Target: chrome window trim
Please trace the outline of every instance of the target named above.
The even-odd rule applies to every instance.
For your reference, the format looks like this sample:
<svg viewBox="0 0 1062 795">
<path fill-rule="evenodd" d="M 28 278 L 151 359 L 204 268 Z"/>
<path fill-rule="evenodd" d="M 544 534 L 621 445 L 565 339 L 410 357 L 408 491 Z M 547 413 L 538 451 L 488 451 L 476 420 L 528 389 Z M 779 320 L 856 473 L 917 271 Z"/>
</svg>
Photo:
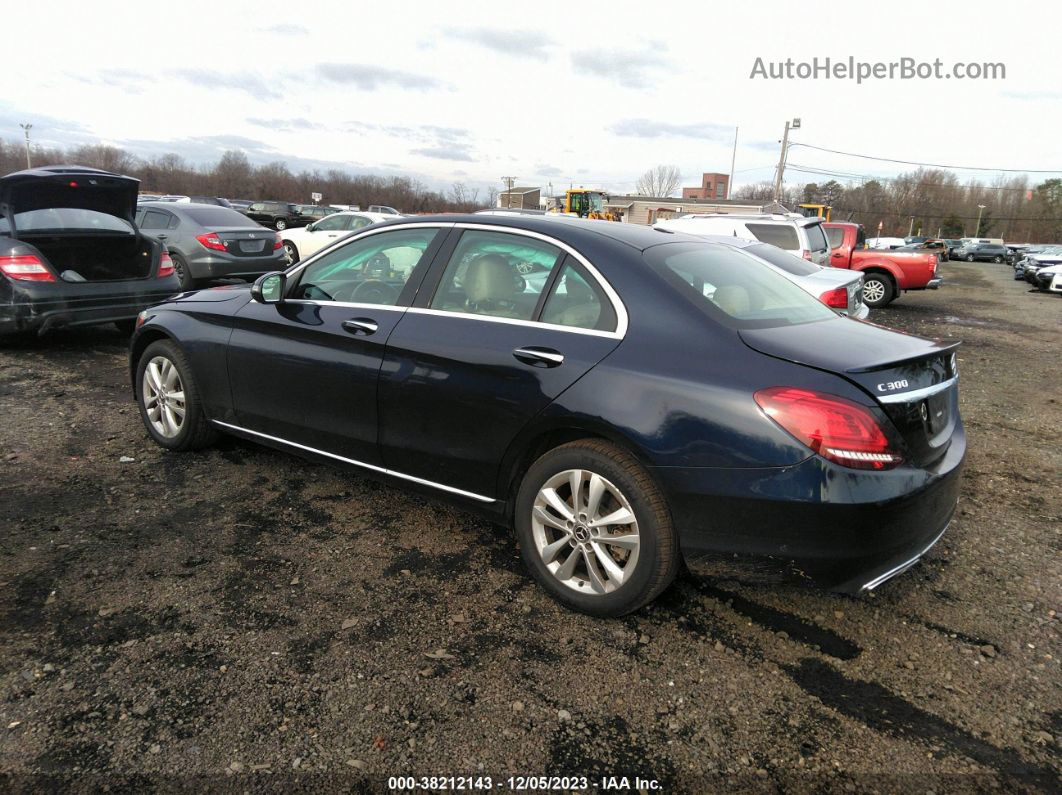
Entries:
<svg viewBox="0 0 1062 795">
<path fill-rule="evenodd" d="M 333 301 L 326 301 L 314 299 L 284 299 L 284 304 L 301 304 L 328 307 L 338 307 L 371 310 L 387 310 L 403 312 L 408 311 L 409 307 L 397 305 Z"/>
<path fill-rule="evenodd" d="M 470 318 L 482 321 L 499 322 L 536 328 L 543 328 L 623 340 L 629 325 L 629 317 L 624 303 L 611 285 L 585 256 L 567 244 L 550 236 L 534 231 L 487 224 L 440 222 L 390 224 L 374 229 L 370 226 L 362 231 L 353 231 L 285 271 L 286 278 L 291 279 L 321 256 L 342 244 L 349 244 L 368 236 L 396 230 L 424 228 L 435 228 L 441 230 L 458 228 L 518 235 L 537 239 L 557 247 L 575 258 L 598 284 L 612 305 L 616 318 L 616 329 L 612 331 L 603 331 L 541 322 L 416 307 L 402 307 L 391 305 L 369 305 L 334 302 L 310 301 L 306 299 L 285 299 L 285 301 L 367 309 L 384 307 L 429 315 Z"/>
<path fill-rule="evenodd" d="M 245 428 L 218 420 L 211 420 L 212 424 L 232 430 L 266 439 L 362 468 L 385 475 L 420 484 L 485 503 L 495 503 L 495 499 L 443 484 L 363 462 L 297 443 L 278 437 Z"/>
<path fill-rule="evenodd" d="M 877 399 L 882 403 L 902 403 L 922 399 L 936 394 L 949 388 L 958 382 L 958 375 L 953 377 L 935 385 L 907 392 L 901 393 L 880 394 L 876 395 Z"/>
</svg>

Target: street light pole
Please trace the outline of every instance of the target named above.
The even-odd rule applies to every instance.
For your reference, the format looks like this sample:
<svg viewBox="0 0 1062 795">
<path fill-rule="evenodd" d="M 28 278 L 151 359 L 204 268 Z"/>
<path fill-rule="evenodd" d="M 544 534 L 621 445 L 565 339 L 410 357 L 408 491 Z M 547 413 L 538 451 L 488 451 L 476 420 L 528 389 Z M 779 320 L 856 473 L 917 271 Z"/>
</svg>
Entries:
<svg viewBox="0 0 1062 795">
<path fill-rule="evenodd" d="M 913 225 L 915 218 L 916 217 L 912 215 L 910 218 L 908 237 L 911 237 L 913 234 Z"/>
<path fill-rule="evenodd" d="M 981 222 L 983 210 L 987 207 L 985 205 L 978 204 L 979 211 L 976 229 L 974 237 L 979 237 L 980 235 Z"/>
<path fill-rule="evenodd" d="M 33 125 L 30 123 L 20 124 L 20 127 L 24 130 L 27 170 L 32 168 L 31 160 L 30 139 L 30 131 Z"/>
<path fill-rule="evenodd" d="M 736 157 L 736 150 L 738 138 L 738 131 L 739 129 L 736 125 L 735 132 L 734 143 L 732 153 L 732 160 L 730 174 L 727 183 L 726 199 L 730 199 L 734 174 Z"/>
</svg>

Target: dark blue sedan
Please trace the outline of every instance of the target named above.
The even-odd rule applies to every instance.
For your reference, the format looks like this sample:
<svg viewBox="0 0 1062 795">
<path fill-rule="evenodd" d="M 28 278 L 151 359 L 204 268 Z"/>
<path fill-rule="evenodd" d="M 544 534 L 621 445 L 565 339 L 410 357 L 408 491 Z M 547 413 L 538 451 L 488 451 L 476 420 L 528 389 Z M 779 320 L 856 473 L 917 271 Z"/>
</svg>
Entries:
<svg viewBox="0 0 1062 795">
<path fill-rule="evenodd" d="M 518 216 L 440 216 L 396 221 L 352 234 L 284 272 L 265 275 L 249 288 L 227 287 L 182 294 L 141 314 L 131 348 L 131 377 L 147 432 L 164 448 L 192 451 L 227 433 L 442 495 L 515 527 L 526 565 L 545 589 L 571 608 L 598 615 L 620 615 L 644 605 L 667 587 L 683 562 L 696 571 L 792 576 L 848 592 L 868 591 L 916 562 L 942 536 L 955 507 L 966 444 L 958 409 L 956 358 L 952 347 L 844 318 L 742 251 L 681 234 L 621 224 Z"/>
</svg>

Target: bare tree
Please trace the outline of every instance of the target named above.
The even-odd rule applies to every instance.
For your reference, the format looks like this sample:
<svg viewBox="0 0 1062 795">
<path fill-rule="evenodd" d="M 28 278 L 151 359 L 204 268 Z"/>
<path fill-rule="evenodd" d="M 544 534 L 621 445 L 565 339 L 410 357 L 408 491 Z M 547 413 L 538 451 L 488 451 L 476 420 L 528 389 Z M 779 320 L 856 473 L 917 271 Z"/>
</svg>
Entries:
<svg viewBox="0 0 1062 795">
<path fill-rule="evenodd" d="M 676 191 L 681 181 L 681 173 L 678 167 L 674 165 L 659 165 L 648 170 L 637 180 L 636 189 L 639 195 L 658 197 L 668 197 Z"/>
</svg>

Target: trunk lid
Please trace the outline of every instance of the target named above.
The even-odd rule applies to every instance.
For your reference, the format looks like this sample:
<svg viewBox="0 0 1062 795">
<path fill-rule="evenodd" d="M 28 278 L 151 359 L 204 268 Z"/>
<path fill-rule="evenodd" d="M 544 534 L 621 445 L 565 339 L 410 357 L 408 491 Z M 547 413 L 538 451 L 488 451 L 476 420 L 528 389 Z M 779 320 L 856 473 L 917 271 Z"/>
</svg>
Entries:
<svg viewBox="0 0 1062 795">
<path fill-rule="evenodd" d="M 750 348 L 771 356 L 839 375 L 868 393 L 893 424 L 907 446 L 908 459 L 915 465 L 928 466 L 945 453 L 958 421 L 958 378 L 955 351 L 959 344 L 933 341 L 886 329 L 867 323 L 839 320 L 785 327 L 739 331 L 741 338 Z"/>
<path fill-rule="evenodd" d="M 132 224 L 135 212 L 139 180 L 87 167 L 59 165 L 19 171 L 0 178 L 0 213 L 9 218 L 16 214 L 37 210 L 57 208 L 85 209 L 108 214 L 122 219 Z M 17 222 L 14 229 L 17 235 Z"/>
<path fill-rule="evenodd" d="M 207 227 L 212 235 L 220 239 L 225 246 L 226 252 L 236 257 L 257 257 L 272 256 L 276 236 L 273 231 L 259 227 L 229 228 Z"/>
</svg>

